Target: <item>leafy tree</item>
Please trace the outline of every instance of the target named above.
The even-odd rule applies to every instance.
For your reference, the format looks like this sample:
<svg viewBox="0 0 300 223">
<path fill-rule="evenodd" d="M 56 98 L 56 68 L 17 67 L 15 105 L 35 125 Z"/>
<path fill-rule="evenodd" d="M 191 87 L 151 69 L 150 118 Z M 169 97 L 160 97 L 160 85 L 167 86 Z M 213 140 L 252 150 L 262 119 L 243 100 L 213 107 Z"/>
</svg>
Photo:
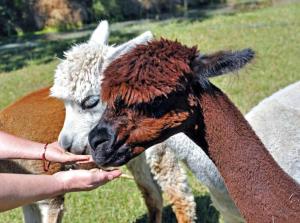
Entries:
<svg viewBox="0 0 300 223">
<path fill-rule="evenodd" d="M 31 31 L 35 29 L 36 28 L 33 21 L 32 12 L 32 5 L 34 2 L 34 0 L 0 0 L 0 21 L 2 25 L 0 27 L 0 35 L 4 35 L 5 36 L 17 33 L 17 31 Z"/>
</svg>

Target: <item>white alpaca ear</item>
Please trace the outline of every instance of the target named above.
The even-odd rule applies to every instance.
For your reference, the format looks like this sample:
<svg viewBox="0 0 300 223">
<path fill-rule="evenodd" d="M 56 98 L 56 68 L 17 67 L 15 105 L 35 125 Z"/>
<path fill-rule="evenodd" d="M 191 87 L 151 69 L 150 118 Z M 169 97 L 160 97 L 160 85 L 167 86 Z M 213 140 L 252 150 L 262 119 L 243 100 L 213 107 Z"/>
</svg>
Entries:
<svg viewBox="0 0 300 223">
<path fill-rule="evenodd" d="M 89 42 L 91 42 L 99 44 L 108 44 L 109 32 L 109 25 L 107 21 L 105 20 L 104 20 L 100 22 L 100 23 L 94 31 L 91 36 Z"/>
<path fill-rule="evenodd" d="M 108 60 L 112 61 L 122 55 L 126 53 L 136 46 L 136 45 L 145 43 L 153 39 L 153 36 L 151 32 L 149 31 L 147 31 L 137 37 L 127 42 L 112 49 L 111 51 L 108 55 Z"/>
</svg>

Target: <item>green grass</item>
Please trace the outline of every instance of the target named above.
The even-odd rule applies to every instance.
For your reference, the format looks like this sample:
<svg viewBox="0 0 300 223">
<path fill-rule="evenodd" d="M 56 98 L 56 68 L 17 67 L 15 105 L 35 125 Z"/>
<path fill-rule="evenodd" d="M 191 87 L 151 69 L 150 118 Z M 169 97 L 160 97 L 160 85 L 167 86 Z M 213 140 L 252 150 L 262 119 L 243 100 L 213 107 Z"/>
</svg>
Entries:
<svg viewBox="0 0 300 223">
<path fill-rule="evenodd" d="M 177 19 L 154 22 L 146 22 L 134 25 L 128 25 L 113 32 L 111 40 L 121 42 L 145 30 L 149 29 L 154 32 L 157 37 L 161 36 L 178 40 L 190 46 L 197 44 L 201 52 L 210 52 L 222 49 L 239 49 L 249 47 L 253 48 L 257 53 L 256 60 L 243 71 L 238 74 L 212 80 L 223 89 L 244 113 L 264 98 L 281 88 L 300 79 L 299 59 L 300 55 L 300 4 L 299 4 L 281 5 L 246 13 L 214 16 L 204 16 L 200 19 L 189 19 L 185 20 Z M 121 179 L 88 193 L 76 193 L 68 194 L 66 198 L 66 211 L 64 219 L 65 223 L 88 222 L 145 222 L 146 209 L 140 194 L 133 181 Z M 56 48 L 55 42 L 50 42 L 48 46 L 46 41 L 41 41 L 43 45 L 36 48 L 26 48 L 25 51 L 10 53 L 11 58 L 0 61 L 0 108 L 2 108 L 26 93 L 47 85 L 51 84 L 54 69 L 58 62 L 55 56 L 61 54 L 60 50 L 66 49 L 77 39 L 73 39 Z M 206 189 L 202 186 L 189 173 L 189 180 L 195 194 L 198 206 L 198 216 L 199 222 L 217 222 L 218 215 L 210 205 L 210 201 Z M 0 223 L 21 222 L 21 213 L 19 209 L 0 214 Z M 164 215 L 165 222 L 175 222 L 170 207 L 166 204 Z M 25 61 L 21 66 L 15 66 L 15 61 Z M 47 56 L 48 60 L 44 61 L 43 54 Z"/>
</svg>

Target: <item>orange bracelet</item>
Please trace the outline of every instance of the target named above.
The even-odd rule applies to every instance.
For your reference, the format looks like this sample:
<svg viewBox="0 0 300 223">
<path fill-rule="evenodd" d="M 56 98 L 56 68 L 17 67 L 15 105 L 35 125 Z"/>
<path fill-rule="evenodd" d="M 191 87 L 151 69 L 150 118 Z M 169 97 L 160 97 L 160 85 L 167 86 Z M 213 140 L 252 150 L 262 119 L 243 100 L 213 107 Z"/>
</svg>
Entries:
<svg viewBox="0 0 300 223">
<path fill-rule="evenodd" d="M 46 173 L 49 169 L 50 165 L 50 161 L 48 162 L 46 158 L 46 152 L 48 144 L 47 142 L 44 147 L 44 151 L 42 155 L 43 165 L 44 170 Z"/>
</svg>

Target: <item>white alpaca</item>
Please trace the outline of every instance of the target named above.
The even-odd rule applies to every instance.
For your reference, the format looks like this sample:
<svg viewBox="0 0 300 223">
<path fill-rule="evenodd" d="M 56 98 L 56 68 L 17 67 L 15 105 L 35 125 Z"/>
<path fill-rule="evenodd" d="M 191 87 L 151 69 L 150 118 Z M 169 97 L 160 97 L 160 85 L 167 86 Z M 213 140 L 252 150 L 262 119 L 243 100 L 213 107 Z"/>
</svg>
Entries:
<svg viewBox="0 0 300 223">
<path fill-rule="evenodd" d="M 129 50 L 137 44 L 144 43 L 152 38 L 151 32 L 147 32 L 128 42 L 116 47 L 107 45 L 109 33 L 108 23 L 103 20 L 92 35 L 89 41 L 75 46 L 65 53 L 65 58 L 57 67 L 55 74 L 54 84 L 51 90 L 51 95 L 63 100 L 66 108 L 66 115 L 64 125 L 59 137 L 59 142 L 62 147 L 74 153 L 88 153 L 88 134 L 93 127 L 97 124 L 105 107 L 100 101 L 100 84 L 103 70 L 110 62 Z M 161 184 L 161 188 L 167 195 L 173 204 L 178 222 L 193 222 L 196 217 L 194 197 L 187 183 L 186 176 L 183 170 L 180 166 L 173 154 L 166 154 L 163 160 L 157 161 L 154 168 L 150 171 L 149 166 L 146 162 L 145 155 L 140 156 L 128 163 L 127 166 L 132 173 L 138 186 L 144 195 L 146 204 L 148 208 L 150 216 L 149 222 L 160 222 L 162 211 L 162 199 L 160 189 L 152 178 L 151 172 L 155 174 L 159 174 L 163 173 L 168 176 L 173 176 L 171 179 Z"/>
<path fill-rule="evenodd" d="M 297 82 L 275 93 L 261 102 L 246 115 L 246 118 L 271 154 L 281 167 L 300 184 L 300 94 L 300 82 Z M 166 144 L 175 152 L 179 159 L 183 160 L 195 175 L 201 183 L 207 186 L 211 194 L 211 198 L 215 207 L 217 208 L 224 218 L 225 222 L 230 223 L 236 223 L 244 221 L 235 205 L 229 195 L 222 178 L 216 167 L 203 151 L 193 142 L 183 134 L 178 134 L 166 140 Z"/>
</svg>

